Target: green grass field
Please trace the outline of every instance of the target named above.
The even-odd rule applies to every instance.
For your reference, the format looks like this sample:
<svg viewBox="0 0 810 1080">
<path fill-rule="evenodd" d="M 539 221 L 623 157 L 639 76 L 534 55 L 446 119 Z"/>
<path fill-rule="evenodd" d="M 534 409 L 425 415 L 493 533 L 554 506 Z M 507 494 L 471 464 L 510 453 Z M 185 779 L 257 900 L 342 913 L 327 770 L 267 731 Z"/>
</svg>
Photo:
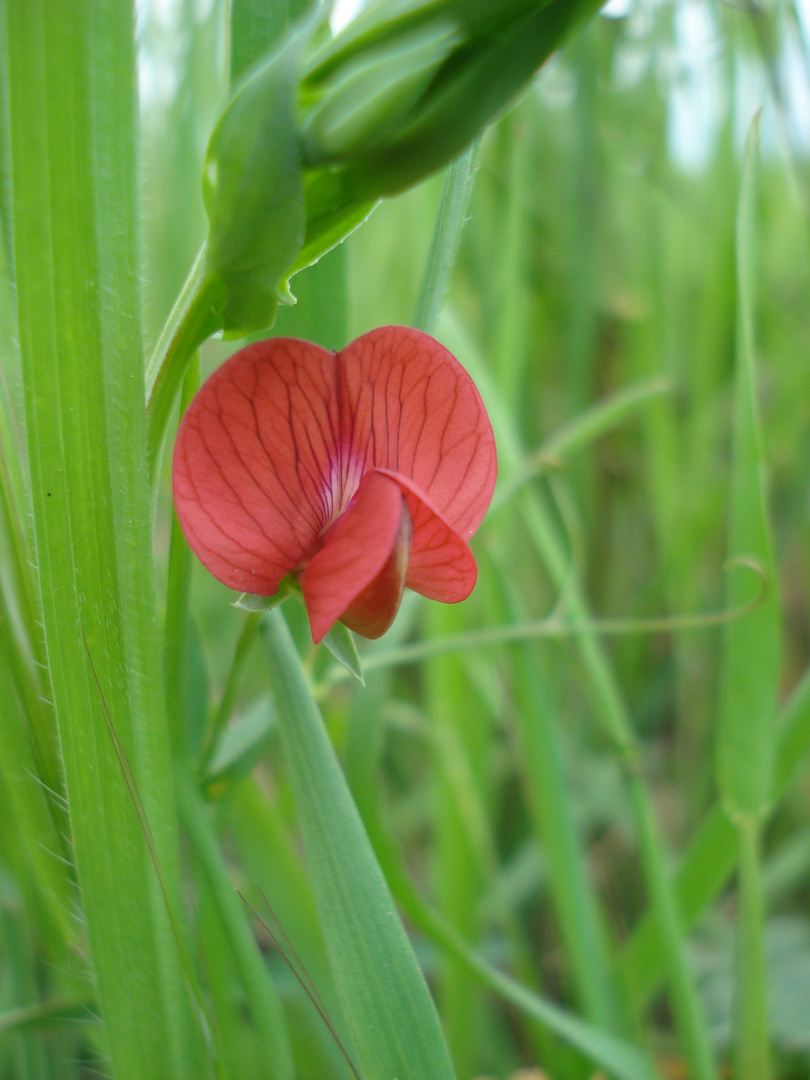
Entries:
<svg viewBox="0 0 810 1080">
<path fill-rule="evenodd" d="M 804 0 L 717 4 L 702 0 L 631 0 L 600 15 L 588 0 L 379 2 L 364 37 L 349 25 L 331 46 L 327 24 L 293 37 L 304 2 L 253 0 L 128 4 L 0 0 L 0 1076 L 4 1080 L 205 1080 L 802 1080 L 810 1075 L 810 619 L 810 10 Z M 193 557 L 172 511 L 170 461 L 182 401 L 241 344 L 280 334 L 336 348 L 389 323 L 425 329 L 453 352 L 478 386 L 494 430 L 499 469 L 493 504 L 471 543 L 479 580 L 468 601 L 444 606 L 407 591 L 393 628 L 375 642 L 339 632 L 313 647 L 305 610 L 294 596 L 274 611 L 248 610 Z M 238 80 L 278 42 L 287 43 L 266 90 L 242 94 L 208 142 Z M 276 308 L 279 282 L 314 257 L 289 283 L 298 304 Z"/>
</svg>

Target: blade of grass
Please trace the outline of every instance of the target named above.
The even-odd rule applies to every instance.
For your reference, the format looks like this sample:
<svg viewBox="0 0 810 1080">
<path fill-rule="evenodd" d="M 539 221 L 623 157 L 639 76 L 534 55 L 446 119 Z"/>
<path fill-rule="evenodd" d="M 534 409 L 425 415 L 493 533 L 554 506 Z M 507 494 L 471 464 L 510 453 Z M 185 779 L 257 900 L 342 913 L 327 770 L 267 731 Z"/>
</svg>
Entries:
<svg viewBox="0 0 810 1080">
<path fill-rule="evenodd" d="M 116 1074 L 122 1078 L 205 1076 L 202 1038 L 192 1011 L 164 901 L 125 779 L 108 735 L 92 661 L 112 720 L 133 765 L 170 897 L 177 895 L 179 870 L 155 611 L 144 431 L 142 350 L 136 313 L 140 312 L 136 207 L 134 13 L 127 4 L 79 1 L 68 8 L 35 2 L 7 7 L 8 25 L 15 260 L 28 453 L 42 614 L 63 756 L 77 866 L 100 1003 Z"/>
<path fill-rule="evenodd" d="M 178 800 L 181 818 L 214 900 L 222 933 L 230 944 L 263 1052 L 265 1067 L 275 1080 L 292 1080 L 294 1071 L 284 1015 L 279 997 L 250 928 L 248 915 L 237 894 L 231 881 L 215 835 L 207 816 L 207 810 L 188 777 L 178 779 Z"/>
<path fill-rule="evenodd" d="M 527 643 L 518 643 L 508 651 L 515 698 L 514 722 L 522 751 L 520 755 L 520 771 L 526 790 L 526 799 L 533 818 L 537 842 L 545 854 L 554 911 L 570 969 L 575 994 L 585 1015 L 597 1027 L 617 1032 L 620 1024 L 615 981 L 609 958 L 608 938 L 598 896 L 588 872 L 587 858 L 577 828 L 570 783 L 558 723 L 540 663 Z M 508 553 L 498 569 L 496 608 L 502 616 L 516 614 L 517 599 L 508 589 Z"/>
<path fill-rule="evenodd" d="M 361 1071 L 370 1077 L 396 1077 L 400 1080 L 437 1080 L 454 1077 L 434 1006 L 355 807 L 305 677 L 289 631 L 279 611 L 269 611 L 261 624 L 276 699 L 284 748 L 309 863 L 311 879 L 336 984 Z"/>
<path fill-rule="evenodd" d="M 623 1080 L 655 1080 L 658 1074 L 642 1050 L 576 1017 L 507 976 L 483 959 L 440 914 L 422 899 L 407 874 L 396 841 L 373 800 L 366 804 L 367 820 L 375 851 L 396 899 L 413 923 L 431 940 L 457 960 L 470 975 L 497 996 L 510 1003 L 541 1026 L 580 1051 L 597 1065 Z"/>
<path fill-rule="evenodd" d="M 261 613 L 250 613 L 246 617 L 239 635 L 220 701 L 211 714 L 201 741 L 198 770 L 201 775 L 205 773 L 217 745 L 219 735 L 229 720 L 237 700 L 245 667 L 258 636 L 261 617 Z"/>
<path fill-rule="evenodd" d="M 482 931 L 480 907 L 483 889 L 494 866 L 494 859 L 488 849 L 483 786 L 486 782 L 485 749 L 490 737 L 480 703 L 471 692 L 459 657 L 447 654 L 426 664 L 424 672 L 426 707 L 431 724 L 434 771 L 434 804 L 430 875 L 438 908 L 446 920 L 468 940 L 477 941 Z M 443 955 L 436 976 L 438 1006 L 456 1070 L 461 1077 L 492 1070 L 496 1064 L 491 1058 L 493 1016 L 486 1006 L 480 986 L 469 986 L 469 973 L 453 956 Z M 460 612 L 435 604 L 426 614 L 426 634 L 430 637 L 459 625 Z"/>
<path fill-rule="evenodd" d="M 0 941 L 3 945 L 2 951 L 8 968 L 11 995 L 16 1009 L 24 1009 L 36 1003 L 37 996 L 35 950 L 28 918 L 21 906 L 9 892 L 8 882 L 0 883 Z M 50 1074 L 43 1044 L 33 1033 L 19 1028 L 17 1036 L 20 1075 L 27 1080 L 46 1080 Z"/>
<path fill-rule="evenodd" d="M 508 120 L 500 125 L 500 132 L 505 138 L 504 156 L 507 160 L 506 189 L 504 193 L 503 224 L 498 267 L 493 285 L 498 299 L 492 336 L 493 356 L 503 399 L 516 414 L 520 412 L 520 389 L 526 366 L 527 306 L 523 265 L 527 246 L 525 202 L 528 174 L 527 164 L 529 143 L 525 128 L 526 109 L 518 105 L 512 112 Z"/>
<path fill-rule="evenodd" d="M 453 778 L 441 764 L 455 758 L 440 752 L 438 756 L 437 785 L 438 805 L 435 870 L 437 890 L 451 924 L 464 927 L 467 936 L 474 936 L 478 920 L 478 904 L 482 883 L 480 861 L 465 843 L 464 817 Z M 480 142 L 480 137 L 448 169 L 414 316 L 414 325 L 428 333 L 435 326 L 456 256 L 473 183 Z M 467 988 L 468 973 L 451 957 L 446 957 L 439 975 L 438 995 L 444 1029 L 455 1066 L 460 1075 L 471 1075 L 480 1068 L 485 1047 L 491 1043 L 482 995 Z M 463 676 L 454 660 L 448 658 L 431 665 L 428 674 L 428 694 L 433 700 L 432 710 L 447 738 L 470 743 L 469 731 L 457 732 L 454 727 L 456 681 Z M 438 610 L 430 614 L 434 623 L 456 625 L 458 615 Z"/>
<path fill-rule="evenodd" d="M 720 686 L 717 776 L 723 801 L 731 817 L 762 815 L 771 797 L 775 748 L 774 729 L 781 658 L 780 616 L 763 475 L 763 454 L 757 403 L 754 332 L 755 272 L 753 242 L 755 203 L 755 172 L 758 143 L 756 120 L 747 141 L 737 224 L 738 324 L 734 406 L 734 453 L 732 469 L 729 538 L 730 557 L 746 557 L 759 563 L 771 586 L 756 611 L 725 626 Z M 740 580 L 729 578 L 727 600 L 732 606 L 740 597 Z"/>
<path fill-rule="evenodd" d="M 247 882 L 245 896 L 262 917 L 281 927 L 286 938 L 291 941 L 302 966 L 315 986 L 344 1042 L 347 1038 L 329 966 L 324 942 L 312 893 L 295 837 L 290 832 L 275 801 L 264 792 L 254 778 L 246 777 L 236 784 L 221 808 L 219 819 L 238 851 Z"/>
<path fill-rule="evenodd" d="M 76 936 L 66 912 L 70 891 L 70 880 L 65 866 L 60 861 L 62 847 L 52 811 L 52 804 L 43 788 L 36 762 L 25 732 L 25 720 L 13 693 L 6 665 L 6 654 L 0 652 L 0 771 L 7 789 L 15 826 L 23 838 L 35 879 L 41 892 L 42 902 L 48 913 L 47 918 L 58 940 L 70 941 Z"/>
<path fill-rule="evenodd" d="M 754 334 L 755 278 L 755 175 L 758 152 L 758 115 L 752 124 L 746 145 L 737 221 L 738 318 L 734 399 L 734 438 L 729 535 L 729 552 L 759 561 L 772 584 L 768 594 L 754 613 L 725 626 L 719 696 L 717 761 L 718 779 L 722 802 L 737 830 L 740 850 L 740 916 L 738 930 L 738 977 L 735 1024 L 735 1053 L 739 1080 L 766 1080 L 771 1073 L 763 924 L 764 912 L 759 854 L 761 826 L 771 798 L 775 749 L 774 727 L 781 662 L 781 631 L 764 480 L 762 444 L 758 418 Z M 729 581 L 729 602 L 737 598 L 736 582 Z"/>
</svg>

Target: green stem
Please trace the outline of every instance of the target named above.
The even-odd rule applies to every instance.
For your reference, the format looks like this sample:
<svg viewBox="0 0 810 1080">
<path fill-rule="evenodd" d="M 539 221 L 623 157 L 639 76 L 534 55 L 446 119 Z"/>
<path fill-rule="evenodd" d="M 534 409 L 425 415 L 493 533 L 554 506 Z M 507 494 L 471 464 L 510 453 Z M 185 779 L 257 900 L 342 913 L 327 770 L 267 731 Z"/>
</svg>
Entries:
<svg viewBox="0 0 810 1080">
<path fill-rule="evenodd" d="M 445 654 L 477 649 L 486 649 L 505 644 L 543 639 L 581 638 L 585 633 L 594 637 L 632 634 L 671 633 L 685 630 L 706 629 L 724 624 L 749 612 L 759 603 L 762 593 L 736 609 L 712 612 L 655 617 L 590 619 L 582 622 L 565 617 L 553 615 L 544 619 L 528 620 L 490 628 L 449 634 L 432 639 L 389 648 L 372 649 L 362 657 L 364 672 L 411 664 Z M 326 689 L 346 678 L 349 672 L 335 666 L 328 670 L 319 689 Z M 616 742 L 624 746 L 623 741 L 617 737 Z"/>
<path fill-rule="evenodd" d="M 664 862 L 664 850 L 647 788 L 633 764 L 629 761 L 629 788 L 638 835 L 641 860 L 650 901 L 657 914 L 660 937 L 660 948 L 666 959 L 668 980 L 676 1022 L 693 1080 L 712 1080 L 716 1075 L 705 1022 L 688 963 L 685 932 L 670 874 Z"/>
<path fill-rule="evenodd" d="M 221 319 L 217 312 L 221 304 L 223 288 L 220 282 L 210 277 L 207 269 L 205 245 L 203 246 L 171 311 L 146 369 L 147 431 L 147 452 L 150 477 L 155 478 L 172 408 L 186 371 L 195 353 L 206 339 L 221 328 Z"/>
<path fill-rule="evenodd" d="M 433 330 L 440 311 L 450 272 L 454 262 L 473 182 L 480 141 L 480 136 L 449 168 L 418 302 L 414 317 L 414 326 L 429 333 Z"/>
<path fill-rule="evenodd" d="M 246 617 L 234 651 L 234 655 L 219 704 L 211 715 L 202 740 L 202 748 L 199 759 L 199 774 L 203 776 L 212 756 L 218 736 L 230 717 L 234 707 L 241 683 L 241 678 L 252 648 L 258 636 L 262 613 L 256 611 Z"/>
<path fill-rule="evenodd" d="M 650 400 L 671 390 L 671 384 L 663 378 L 654 378 L 620 391 L 603 400 L 581 413 L 571 422 L 555 433 L 534 452 L 530 453 L 523 464 L 512 470 L 506 480 L 499 483 L 488 513 L 488 519 L 507 502 L 517 490 L 543 470 L 558 465 L 564 459 L 612 430 Z"/>
<path fill-rule="evenodd" d="M 183 535 L 177 515 L 173 513 L 170 542 L 164 650 L 164 666 L 168 722 L 173 749 L 176 757 L 182 755 L 186 746 L 185 715 L 185 660 L 187 648 L 188 602 L 191 573 L 191 553 Z M 199 355 L 195 354 L 184 378 L 181 405 L 181 410 L 185 408 L 198 389 L 200 381 Z"/>
<path fill-rule="evenodd" d="M 524 262 L 528 233 L 525 214 L 525 202 L 529 140 L 520 122 L 519 107 L 501 127 L 507 143 L 504 155 L 508 160 L 502 219 L 499 266 L 493 287 L 498 300 L 495 310 L 495 324 L 492 335 L 493 355 L 503 398 L 509 408 L 519 414 L 521 378 L 525 369 L 526 319 L 527 300 L 524 279 Z"/>
<path fill-rule="evenodd" d="M 735 1022 L 735 1034 L 736 1080 L 768 1080 L 771 1074 L 766 962 L 764 942 L 764 902 L 760 861 L 761 823 L 759 817 L 748 816 L 736 822 L 739 848 L 739 905 L 737 998 Z"/>
</svg>

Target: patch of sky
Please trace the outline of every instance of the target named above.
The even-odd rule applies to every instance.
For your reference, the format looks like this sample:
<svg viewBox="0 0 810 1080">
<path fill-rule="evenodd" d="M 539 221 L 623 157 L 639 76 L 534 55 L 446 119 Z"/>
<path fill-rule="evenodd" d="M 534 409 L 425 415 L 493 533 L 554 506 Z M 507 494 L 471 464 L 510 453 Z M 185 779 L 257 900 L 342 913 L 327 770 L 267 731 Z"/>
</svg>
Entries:
<svg viewBox="0 0 810 1080">
<path fill-rule="evenodd" d="M 715 17 L 708 4 L 699 0 L 683 0 L 674 9 L 674 41 L 671 49 L 662 55 L 662 64 L 671 66 L 671 70 L 663 73 L 667 96 L 667 141 L 671 157 L 687 172 L 699 172 L 709 164 L 728 108 L 723 68 L 723 43 Z"/>
</svg>

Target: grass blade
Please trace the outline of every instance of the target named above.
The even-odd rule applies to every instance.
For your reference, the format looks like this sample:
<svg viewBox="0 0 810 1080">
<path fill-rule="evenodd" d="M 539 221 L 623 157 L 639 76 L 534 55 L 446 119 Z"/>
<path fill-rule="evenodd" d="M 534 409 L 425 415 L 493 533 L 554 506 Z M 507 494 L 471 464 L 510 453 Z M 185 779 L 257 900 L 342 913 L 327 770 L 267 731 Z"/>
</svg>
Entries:
<svg viewBox="0 0 810 1080">
<path fill-rule="evenodd" d="M 612 745 L 618 761 L 625 774 L 634 815 L 646 888 L 657 913 L 661 950 L 664 954 L 676 1020 L 684 1051 L 696 1080 L 710 1080 L 715 1074 L 706 1024 L 686 957 L 685 937 L 673 885 L 666 864 L 666 854 L 653 809 L 651 797 L 639 771 L 639 747 L 617 678 L 594 632 L 586 627 L 577 638 L 577 644 L 596 704 L 596 717 Z M 575 621 L 587 622 L 589 615 L 587 601 L 577 581 L 571 579 L 568 553 L 553 520 L 551 508 L 527 489 L 518 497 L 527 529 L 552 581 L 559 587 L 565 587 L 568 612 Z M 487 404 L 501 455 L 513 463 L 525 457 L 517 435 L 485 373 L 474 347 L 458 325 L 453 325 L 453 338 L 462 339 L 457 352 L 463 356 Z"/>
<path fill-rule="evenodd" d="M 754 267 L 753 236 L 755 203 L 754 172 L 758 150 L 757 124 L 753 126 L 748 138 L 737 225 L 738 318 L 736 371 L 734 395 L 734 448 L 729 535 L 729 556 L 744 556 L 759 563 L 772 585 L 762 603 L 747 617 L 730 622 L 725 628 L 720 687 L 718 750 L 718 779 L 724 803 L 731 816 L 761 814 L 770 799 L 775 748 L 774 728 L 781 657 L 780 618 L 763 477 L 763 461 L 756 395 L 754 348 Z M 739 599 L 740 581 L 729 577 L 727 603 L 732 606 Z"/>
<path fill-rule="evenodd" d="M 24 376 L 26 428 L 42 612 L 68 794 L 77 867 L 99 997 L 116 1075 L 122 1078 L 205 1076 L 203 1043 L 193 1018 L 164 901 L 130 795 L 107 731 L 92 661 L 113 723 L 133 765 L 170 896 L 176 895 L 178 880 L 176 836 L 157 636 L 145 452 L 142 347 L 135 313 L 140 312 L 136 206 L 134 12 L 126 3 L 79 1 L 68 8 L 39 1 L 8 6 L 13 208 L 20 345 Z"/>
<path fill-rule="evenodd" d="M 781 659 L 781 629 L 763 474 L 763 457 L 756 396 L 754 329 L 755 259 L 753 247 L 755 222 L 755 175 L 758 153 L 758 116 L 751 126 L 746 146 L 737 222 L 737 266 L 738 300 L 736 366 L 734 393 L 734 453 L 732 469 L 729 552 L 757 560 L 773 585 L 760 606 L 747 617 L 731 622 L 725 627 L 720 686 L 717 768 L 722 801 L 737 830 L 740 862 L 740 911 L 738 931 L 738 978 L 735 1025 L 735 1047 L 739 1080 L 766 1080 L 771 1071 L 763 925 L 764 912 L 759 854 L 762 823 L 772 792 L 775 749 L 775 720 Z M 736 599 L 735 582 L 729 582 L 729 601 Z"/>
<path fill-rule="evenodd" d="M 194 852 L 212 895 L 222 933 L 229 942 L 249 1006 L 252 1012 L 268 1073 L 275 1080 L 292 1080 L 294 1073 L 292 1059 L 280 1000 L 250 928 L 248 916 L 230 879 L 215 836 L 206 816 L 207 810 L 188 778 L 179 781 L 179 802 L 181 817 L 190 838 Z"/>
<path fill-rule="evenodd" d="M 351 796 L 311 693 L 291 637 L 279 611 L 269 611 L 261 624 L 276 698 L 284 748 L 308 858 L 311 879 L 336 984 L 361 1071 L 368 1077 L 395 1077 L 400 1080 L 451 1080 L 453 1072 L 434 1006 Z"/>
</svg>

